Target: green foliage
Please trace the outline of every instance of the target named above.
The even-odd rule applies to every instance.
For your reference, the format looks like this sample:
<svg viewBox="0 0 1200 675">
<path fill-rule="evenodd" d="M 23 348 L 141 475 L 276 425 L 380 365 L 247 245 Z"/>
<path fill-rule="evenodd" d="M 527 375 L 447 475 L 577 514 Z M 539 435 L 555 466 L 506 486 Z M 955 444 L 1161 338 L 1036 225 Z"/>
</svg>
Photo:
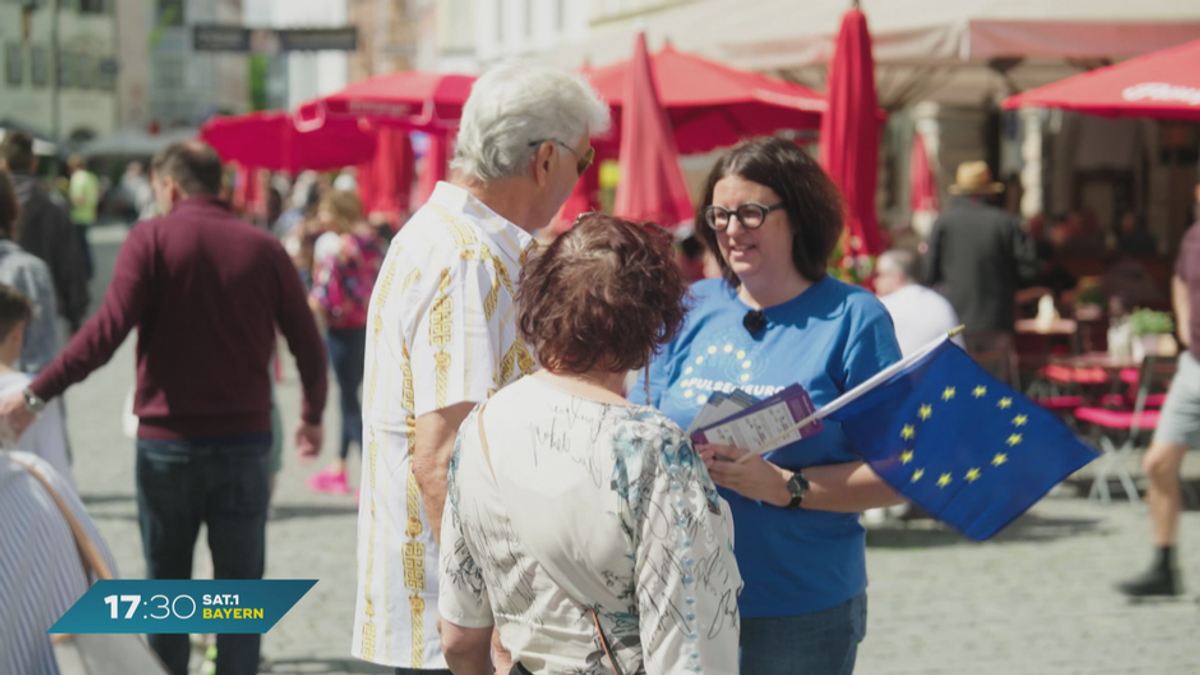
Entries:
<svg viewBox="0 0 1200 675">
<path fill-rule="evenodd" d="M 1173 319 L 1169 313 L 1147 309 L 1136 309 L 1130 316 L 1130 324 L 1134 335 L 1151 335 L 1172 334 L 1174 330 Z"/>
</svg>

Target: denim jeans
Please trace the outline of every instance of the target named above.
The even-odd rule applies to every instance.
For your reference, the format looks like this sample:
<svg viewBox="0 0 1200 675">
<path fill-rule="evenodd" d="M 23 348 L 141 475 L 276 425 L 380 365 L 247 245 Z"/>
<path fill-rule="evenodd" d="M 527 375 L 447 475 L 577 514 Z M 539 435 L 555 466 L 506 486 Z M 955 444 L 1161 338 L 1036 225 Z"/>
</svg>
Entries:
<svg viewBox="0 0 1200 675">
<path fill-rule="evenodd" d="M 365 365 L 366 327 L 355 329 L 329 329 L 327 337 L 328 354 L 338 382 L 340 397 L 340 406 L 342 419 L 339 455 L 343 460 L 347 457 L 352 443 L 358 445 L 361 452 L 363 431 L 362 412 L 359 396 L 359 389 L 363 379 Z"/>
<path fill-rule="evenodd" d="M 206 523 L 215 579 L 262 579 L 265 563 L 265 530 L 269 500 L 271 432 L 226 437 L 182 440 L 137 440 L 136 484 L 140 526 L 148 579 L 191 579 L 194 547 L 201 523 Z M 223 675 L 249 675 L 258 672 L 261 635 L 218 635 L 216 670 Z M 149 635 L 147 640 L 173 675 L 187 675 L 190 646 L 187 634 Z"/>
<path fill-rule="evenodd" d="M 742 618 L 740 675 L 851 675 L 854 669 L 858 645 L 866 635 L 867 599 L 864 593 L 848 601 L 828 609 L 792 617 Z"/>
</svg>

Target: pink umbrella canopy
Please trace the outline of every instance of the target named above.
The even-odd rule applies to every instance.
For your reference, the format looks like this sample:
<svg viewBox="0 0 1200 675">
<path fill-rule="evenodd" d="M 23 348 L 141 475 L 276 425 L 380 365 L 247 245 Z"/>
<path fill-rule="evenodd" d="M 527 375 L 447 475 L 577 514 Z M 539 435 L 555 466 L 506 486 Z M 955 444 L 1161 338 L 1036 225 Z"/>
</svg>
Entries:
<svg viewBox="0 0 1200 675">
<path fill-rule="evenodd" d="M 684 154 L 695 154 L 734 144 L 747 137 L 771 134 L 780 129 L 816 129 L 827 106 L 823 95 L 805 87 L 752 72 L 739 70 L 676 50 L 668 45 L 649 58 L 649 67 L 657 84 L 658 99 L 669 117 L 678 150 Z M 637 66 L 632 60 L 583 72 L 595 89 L 613 108 L 615 117 L 620 118 L 627 98 L 629 78 L 636 74 Z"/>
<path fill-rule="evenodd" d="M 409 210 L 414 170 L 414 160 L 412 146 L 407 132 L 399 129 L 383 128 L 379 130 L 377 150 L 372 161 L 359 165 L 357 173 L 358 191 L 364 214 L 380 212 L 394 217 Z"/>
<path fill-rule="evenodd" d="M 913 140 L 910 161 L 911 208 L 913 212 L 934 212 L 939 210 L 940 206 L 936 179 L 931 168 L 923 137 L 920 133 L 915 133 Z"/>
<path fill-rule="evenodd" d="M 1187 121 L 1200 121 L 1200 40 L 1152 53 L 1078 75 L 1008 98 L 1002 107 L 1009 109 L 1033 106 L 1059 108 L 1106 117 L 1141 117 Z"/>
<path fill-rule="evenodd" d="M 449 174 L 450 149 L 452 140 L 448 133 L 430 133 L 428 137 L 428 146 L 424 157 L 418 184 L 417 203 L 424 204 L 432 194 L 438 182 L 446 180 Z"/>
<path fill-rule="evenodd" d="M 820 162 L 842 193 L 845 203 L 847 231 L 843 237 L 842 254 L 850 260 L 850 266 L 841 261 L 842 267 L 853 268 L 855 259 L 880 254 L 882 242 L 875 205 L 879 159 L 879 119 L 871 40 L 864 14 L 856 8 L 844 13 L 833 58 L 828 67 L 827 87 L 828 111 L 822 119 L 820 134 Z"/>
<path fill-rule="evenodd" d="M 304 170 L 333 170 L 369 161 L 375 152 L 376 132 L 368 123 L 355 120 L 341 120 L 310 131 L 302 131 L 297 128 L 291 115 L 285 112 L 272 111 L 248 113 L 244 115 L 212 118 L 200 130 L 200 139 L 212 146 L 225 162 L 237 162 L 243 166 L 295 173 Z"/>
<path fill-rule="evenodd" d="M 691 221 L 694 214 L 692 202 L 679 162 L 679 154 L 668 115 L 661 103 L 647 53 L 644 34 L 639 33 L 635 39 L 634 54 L 630 64 L 621 115 L 620 180 L 616 192 L 614 215 L 636 221 L 652 221 L 670 229 Z"/>
<path fill-rule="evenodd" d="M 380 125 L 398 126 L 411 130 L 433 131 L 457 128 L 462 111 L 476 77 L 468 75 L 415 71 L 401 71 L 352 83 L 338 92 L 301 105 L 297 112 L 300 127 L 306 129 L 319 127 L 326 122 L 341 119 L 365 119 Z"/>
</svg>

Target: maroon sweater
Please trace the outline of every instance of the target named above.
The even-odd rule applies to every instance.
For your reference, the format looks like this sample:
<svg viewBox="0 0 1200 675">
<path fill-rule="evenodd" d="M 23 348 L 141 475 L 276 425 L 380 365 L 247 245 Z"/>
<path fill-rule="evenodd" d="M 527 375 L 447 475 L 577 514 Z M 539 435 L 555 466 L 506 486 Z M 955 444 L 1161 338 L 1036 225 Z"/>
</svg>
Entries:
<svg viewBox="0 0 1200 675">
<path fill-rule="evenodd" d="M 134 411 L 140 418 L 138 437 L 152 439 L 196 438 L 269 431 L 271 405 L 268 366 L 279 327 L 297 361 L 304 390 L 303 420 L 318 425 L 326 401 L 327 369 L 324 347 L 300 280 L 284 249 L 273 236 L 238 219 L 220 202 L 210 197 L 193 197 L 176 204 L 170 215 L 134 226 L 120 251 L 101 309 L 77 333 L 60 356 L 31 385 L 32 392 L 48 401 L 107 362 L 134 326 L 139 329 L 137 348 L 137 388 Z"/>
</svg>

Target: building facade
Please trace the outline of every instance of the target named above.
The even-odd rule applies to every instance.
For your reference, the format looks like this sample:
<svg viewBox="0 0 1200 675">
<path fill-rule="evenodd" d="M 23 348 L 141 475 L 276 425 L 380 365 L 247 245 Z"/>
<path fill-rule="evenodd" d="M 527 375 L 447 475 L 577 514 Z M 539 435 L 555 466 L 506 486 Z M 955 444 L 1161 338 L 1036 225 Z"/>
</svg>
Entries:
<svg viewBox="0 0 1200 675">
<path fill-rule="evenodd" d="M 358 29 L 358 50 L 348 55 L 349 81 L 356 81 L 375 76 L 416 68 L 418 42 L 417 3 L 409 0 L 348 0 L 349 23 Z"/>
<path fill-rule="evenodd" d="M 118 65 L 116 52 L 117 32 L 113 0 L 0 0 L 0 42 L 3 46 L 4 76 L 0 83 L 0 120 L 29 129 L 42 136 L 81 141 L 113 131 L 117 122 L 116 80 Z"/>
</svg>

